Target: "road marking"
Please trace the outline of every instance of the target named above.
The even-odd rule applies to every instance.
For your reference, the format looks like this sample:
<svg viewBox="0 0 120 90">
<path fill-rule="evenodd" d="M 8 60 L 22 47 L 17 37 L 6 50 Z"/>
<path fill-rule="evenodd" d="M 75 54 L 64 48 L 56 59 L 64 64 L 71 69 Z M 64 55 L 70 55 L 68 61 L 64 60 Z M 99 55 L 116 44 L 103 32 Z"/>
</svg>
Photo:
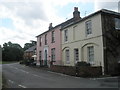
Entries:
<svg viewBox="0 0 120 90">
<path fill-rule="evenodd" d="M 13 84 L 14 82 L 15 81 L 9 80 L 8 81 Z"/>
<path fill-rule="evenodd" d="M 21 71 L 28 74 L 29 72 L 26 71 L 18 68 L 11 66 L 14 68 L 18 70 L 22 70 Z"/>
<path fill-rule="evenodd" d="M 89 78 L 92 80 L 97 80 L 108 79 L 112 79 L 113 78 L 114 79 L 119 77 L 104 77 L 102 78 Z"/>
<path fill-rule="evenodd" d="M 18 71 L 18 68 L 14 68 L 17 69 Z"/>
<path fill-rule="evenodd" d="M 21 71 L 28 74 L 30 72 L 25 71 L 21 69 L 20 68 Z"/>
<path fill-rule="evenodd" d="M 47 72 L 59 75 L 64 76 L 72 77 L 72 76 L 60 73 L 53 72 L 51 71 L 47 71 Z"/>
<path fill-rule="evenodd" d="M 8 80 L 9 82 L 13 84 L 14 83 L 16 83 L 14 81 L 10 80 Z M 22 85 L 18 85 L 18 86 L 24 88 L 28 88 Z"/>
<path fill-rule="evenodd" d="M 28 88 L 22 85 L 18 85 L 18 86 L 24 88 Z"/>
<path fill-rule="evenodd" d="M 33 74 L 34 76 L 39 77 L 39 75 Z"/>
<path fill-rule="evenodd" d="M 34 74 L 31 75 L 44 79 L 48 80 L 55 81 L 55 80 L 48 78 L 41 76 Z"/>
</svg>

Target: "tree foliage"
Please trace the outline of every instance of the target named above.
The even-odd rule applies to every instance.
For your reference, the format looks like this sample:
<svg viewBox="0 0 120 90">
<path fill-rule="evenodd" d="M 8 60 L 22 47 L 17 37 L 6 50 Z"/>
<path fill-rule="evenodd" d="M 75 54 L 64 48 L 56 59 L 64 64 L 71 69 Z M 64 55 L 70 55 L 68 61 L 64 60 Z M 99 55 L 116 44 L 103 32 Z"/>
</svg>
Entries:
<svg viewBox="0 0 120 90">
<path fill-rule="evenodd" d="M 24 45 L 24 49 L 23 47 L 24 51 L 33 46 L 36 45 L 36 41 L 31 41 L 31 43 L 25 43 Z"/>
<path fill-rule="evenodd" d="M 7 42 L 9 43 L 5 43 L 3 44 L 2 53 L 2 57 L 3 61 L 18 61 L 22 59 L 23 59 L 23 51 L 22 47 L 18 44 L 17 43 Z"/>
</svg>

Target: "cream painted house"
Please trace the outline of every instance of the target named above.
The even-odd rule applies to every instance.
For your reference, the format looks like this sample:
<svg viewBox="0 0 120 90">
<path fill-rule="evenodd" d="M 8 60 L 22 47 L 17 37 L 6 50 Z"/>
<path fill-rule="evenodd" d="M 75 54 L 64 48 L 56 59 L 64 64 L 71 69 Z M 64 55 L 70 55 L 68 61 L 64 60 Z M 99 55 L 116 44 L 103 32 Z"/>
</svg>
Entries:
<svg viewBox="0 0 120 90">
<path fill-rule="evenodd" d="M 108 55 L 107 56 L 108 52 L 106 48 L 109 46 L 105 43 L 107 42 L 106 36 L 103 35 L 106 34 L 108 29 L 111 28 L 114 30 L 118 31 L 120 30 L 120 13 L 115 12 L 103 9 L 101 10 L 96 12 L 90 15 L 83 18 L 77 22 L 73 23 L 69 25 L 65 26 L 61 29 L 62 33 L 62 59 L 63 65 L 70 66 L 75 66 L 76 63 L 81 61 L 85 61 L 93 66 L 102 66 L 102 68 L 103 74 L 108 72 L 108 68 L 110 68 L 110 66 L 108 64 L 108 60 L 110 60 L 109 56 Z M 119 23 L 117 26 L 115 19 L 116 18 L 117 18 L 119 22 Z M 118 30 L 116 30 L 115 26 L 116 27 L 118 27 Z M 116 58 L 112 57 L 114 61 Z M 109 51 L 110 55 L 113 55 L 110 53 Z"/>
</svg>

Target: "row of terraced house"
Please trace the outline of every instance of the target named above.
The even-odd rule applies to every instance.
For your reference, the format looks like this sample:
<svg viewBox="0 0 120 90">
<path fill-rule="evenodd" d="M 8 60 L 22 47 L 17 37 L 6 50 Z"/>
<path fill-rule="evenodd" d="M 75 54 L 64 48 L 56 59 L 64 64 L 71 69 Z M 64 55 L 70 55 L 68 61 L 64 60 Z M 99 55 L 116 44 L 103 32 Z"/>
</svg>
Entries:
<svg viewBox="0 0 120 90">
<path fill-rule="evenodd" d="M 116 64 L 120 59 L 120 44 L 118 40 L 119 36 L 120 28 L 120 13 L 104 9 L 98 11 L 82 18 L 81 17 L 77 7 L 74 7 L 73 17 L 70 19 L 54 27 L 53 27 L 51 22 L 47 31 L 37 36 L 37 65 L 44 66 L 50 66 L 51 64 L 55 65 L 66 66 L 75 66 L 76 63 L 82 61 L 84 61 L 91 64 L 91 66 L 102 66 L 102 70 L 103 74 L 109 72 L 114 71 L 115 69 Z"/>
</svg>

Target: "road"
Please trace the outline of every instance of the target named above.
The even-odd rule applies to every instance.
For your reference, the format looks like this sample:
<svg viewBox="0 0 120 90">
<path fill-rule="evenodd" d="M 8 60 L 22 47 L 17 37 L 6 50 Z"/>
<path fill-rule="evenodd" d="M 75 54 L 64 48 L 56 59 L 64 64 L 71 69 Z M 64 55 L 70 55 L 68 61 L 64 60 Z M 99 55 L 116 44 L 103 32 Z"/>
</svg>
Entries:
<svg viewBox="0 0 120 90">
<path fill-rule="evenodd" d="M 5 77 L 7 79 L 8 85 L 11 88 L 111 88 L 111 85 L 110 86 L 108 85 L 103 84 L 103 79 L 101 82 L 101 80 L 86 78 L 75 77 L 62 74 L 56 73 L 49 71 L 41 69 L 29 67 L 27 66 L 21 65 L 17 63 L 12 63 L 14 64 L 4 64 L 2 68 L 4 70 L 2 70 Z M 118 86 L 117 83 L 117 82 L 114 83 L 116 84 L 112 86 L 114 88 Z"/>
</svg>

